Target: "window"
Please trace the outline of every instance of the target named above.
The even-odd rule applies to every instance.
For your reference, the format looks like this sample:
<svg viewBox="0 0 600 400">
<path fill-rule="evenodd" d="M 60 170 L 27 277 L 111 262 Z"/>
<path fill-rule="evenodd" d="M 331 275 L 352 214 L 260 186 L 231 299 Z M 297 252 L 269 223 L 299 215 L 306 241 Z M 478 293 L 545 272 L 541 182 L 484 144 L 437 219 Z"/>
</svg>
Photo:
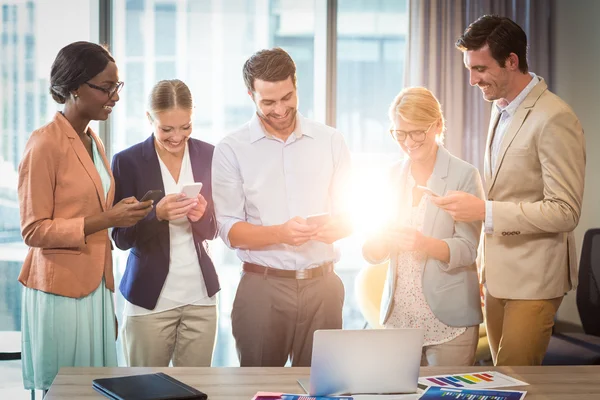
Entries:
<svg viewBox="0 0 600 400">
<path fill-rule="evenodd" d="M 327 59 L 323 54 L 315 54 L 315 39 L 315 30 L 316 19 L 322 16 L 325 3 L 320 0 L 227 0 L 210 2 L 197 0 L 183 2 L 172 0 L 113 0 L 112 51 L 118 63 L 121 77 L 126 83 L 121 94 L 121 104 L 115 108 L 111 117 L 110 150 L 112 154 L 144 140 L 152 133 L 145 115 L 147 97 L 153 85 L 161 79 L 177 78 L 186 82 L 195 97 L 194 137 L 215 144 L 228 132 L 248 121 L 255 109 L 242 80 L 242 67 L 245 60 L 258 49 L 280 46 L 290 53 L 297 65 L 299 111 L 309 118 L 325 114 L 320 110 L 315 110 L 315 92 L 320 96 L 324 89 L 316 85 L 315 75 L 324 74 L 325 67 L 314 60 Z M 345 136 L 353 154 L 356 166 L 357 216 L 361 217 L 360 207 L 369 207 L 373 200 L 367 193 L 382 181 L 388 161 L 398 150 L 386 134 L 388 128 L 387 107 L 402 87 L 407 13 L 407 1 L 385 0 L 363 1 L 338 0 L 336 124 Z M 222 285 L 219 301 L 219 326 L 213 366 L 238 366 L 231 328 L 230 314 L 240 274 L 240 261 L 218 238 L 210 244 Z M 364 262 L 361 253 L 361 242 L 370 225 L 368 218 L 361 218 L 355 235 L 342 241 L 342 258 L 337 270 L 345 285 L 344 328 L 362 328 L 365 323 L 354 298 L 354 278 Z M 115 278 L 120 281 L 125 267 L 127 252 L 115 252 Z M 117 294 L 117 314 L 121 318 L 124 298 Z M 382 180 L 371 179 L 375 172 Z"/>
<path fill-rule="evenodd" d="M 98 34 L 90 27 L 97 26 L 98 14 L 98 1 L 61 0 L 61 7 L 57 8 L 53 2 L 43 0 L 35 1 L 0 1 L 0 55 L 0 118 L 0 193 L 0 294 L 0 330 L 20 330 L 20 284 L 16 281 L 27 250 L 21 239 L 17 192 L 17 169 L 29 135 L 35 129 L 50 121 L 59 108 L 51 99 L 48 93 L 50 67 L 60 48 L 76 40 L 98 41 Z M 56 23 L 58 19 L 70 20 L 68 29 L 57 29 Z"/>
<path fill-rule="evenodd" d="M 344 135 L 353 157 L 352 202 L 355 232 L 352 236 L 340 242 L 342 257 L 336 268 L 345 283 L 346 293 L 344 316 L 344 327 L 357 329 L 363 326 L 364 320 L 359 310 L 354 292 L 354 280 L 360 269 L 368 263 L 362 257 L 362 244 L 367 234 L 373 229 L 385 222 L 388 196 L 386 192 L 387 182 L 387 170 L 393 159 L 398 157 L 399 148 L 389 136 L 388 106 L 402 88 L 407 24 L 407 2 L 403 0 L 338 0 L 337 19 L 336 118 L 336 126 Z"/>
<path fill-rule="evenodd" d="M 338 33 L 337 48 L 337 94 L 336 98 L 337 112 L 337 128 L 343 132 L 353 153 L 396 153 L 397 149 L 389 139 L 387 132 L 389 125 L 387 114 L 389 105 L 393 99 L 402 89 L 407 25 L 407 5 L 405 0 L 395 1 L 378 0 L 372 1 L 339 0 L 337 28 Z"/>
<path fill-rule="evenodd" d="M 215 144 L 229 131 L 247 121 L 255 109 L 246 92 L 241 71 L 244 60 L 258 49 L 279 46 L 289 51 L 298 66 L 299 110 L 309 118 L 324 114 L 315 108 L 315 94 L 324 91 L 314 77 L 323 73 L 325 66 L 315 64 L 327 58 L 315 52 L 315 25 L 323 6 L 322 1 L 264 0 L 183 1 L 167 0 L 112 0 L 112 51 L 119 65 L 121 78 L 126 84 L 121 94 L 121 101 L 110 118 L 109 154 L 113 154 L 147 138 L 152 133 L 145 116 L 146 98 L 152 86 L 160 79 L 179 78 L 187 83 L 195 96 L 194 136 Z M 61 7 L 47 0 L 15 1 L 0 1 L 0 157 L 0 292 L 5 294 L 0 300 L 0 330 L 20 330 L 20 287 L 16 279 L 27 250 L 21 240 L 17 196 L 17 168 L 27 139 L 32 130 L 49 121 L 58 108 L 48 95 L 48 76 L 51 63 L 60 48 L 75 40 L 98 41 L 98 0 L 60 0 Z M 358 171 L 372 171 L 385 165 L 386 157 L 394 155 L 397 150 L 386 135 L 388 104 L 401 88 L 406 30 L 406 1 L 362 1 L 338 0 L 336 122 L 351 148 Z M 239 260 L 219 239 L 211 243 L 223 284 L 220 300 L 219 333 L 214 365 L 237 365 L 229 317 L 240 271 Z M 353 297 L 353 281 L 357 271 L 364 263 L 360 254 L 361 227 L 353 237 L 342 241 L 342 258 L 338 270 L 346 286 L 345 328 L 360 328 L 364 323 Z M 118 280 L 124 271 L 125 252 L 115 252 L 115 274 Z M 68 29 L 58 29 L 52 17 L 58 10 L 62 19 L 70 21 Z M 374 182 L 359 175 L 356 181 L 361 193 Z M 363 206 L 372 200 L 362 193 L 358 203 Z M 117 301 L 119 318 L 124 301 L 119 294 Z"/>
<path fill-rule="evenodd" d="M 19 331 L 21 315 L 21 286 L 17 279 L 28 249 L 21 239 L 17 191 L 17 171 L 27 139 L 33 130 L 50 121 L 59 108 L 51 98 L 48 91 L 50 67 L 59 49 L 73 41 L 80 40 L 98 41 L 98 1 L 67 0 L 53 1 L 46 0 L 10 1 L 0 0 L 0 195 L 0 331 Z M 1 376 L 9 380 L 0 379 L 0 385 L 6 398 L 29 397 L 20 384 L 20 362 L 4 362 Z M 64 27 L 55 21 L 70 21 Z M 93 127 L 97 132 L 97 123 Z"/>
<path fill-rule="evenodd" d="M 120 69 L 120 77 L 126 83 L 121 94 L 121 103 L 114 110 L 111 117 L 111 150 L 113 154 L 145 139 L 152 133 L 145 115 L 147 97 L 153 85 L 161 79 L 181 79 L 189 86 L 195 100 L 194 126 L 193 137 L 215 144 L 228 132 L 248 121 L 254 111 L 254 105 L 248 95 L 242 77 L 242 67 L 245 60 L 258 49 L 280 46 L 289 52 L 297 64 L 300 110 L 307 117 L 313 117 L 314 24 L 315 6 L 314 1 L 227 0 L 210 2 L 195 0 L 185 2 L 157 0 L 135 1 L 113 0 L 113 44 L 111 49 Z M 217 343 L 213 362 L 214 366 L 233 366 L 238 364 L 231 328 L 230 313 L 240 274 L 240 263 L 236 255 L 218 239 L 211 243 L 212 254 L 219 273 L 222 289 L 219 300 L 219 322 Z M 116 252 L 115 277 L 119 281 L 124 271 L 127 252 Z M 117 314 L 121 317 L 124 299 L 120 293 L 117 297 Z"/>
</svg>

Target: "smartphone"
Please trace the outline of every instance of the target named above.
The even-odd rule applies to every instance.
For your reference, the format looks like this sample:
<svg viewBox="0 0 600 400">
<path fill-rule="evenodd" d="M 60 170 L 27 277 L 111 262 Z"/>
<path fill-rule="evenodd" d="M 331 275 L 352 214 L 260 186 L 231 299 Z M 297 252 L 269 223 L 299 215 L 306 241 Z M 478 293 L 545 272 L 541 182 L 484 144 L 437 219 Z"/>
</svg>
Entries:
<svg viewBox="0 0 600 400">
<path fill-rule="evenodd" d="M 311 225 L 315 225 L 319 227 L 320 227 L 326 224 L 331 218 L 330 214 L 328 213 L 323 213 L 321 214 L 317 214 L 309 216 L 306 219 L 307 224 Z"/>
<path fill-rule="evenodd" d="M 203 184 L 201 182 L 190 184 L 188 184 L 183 186 L 182 191 L 186 196 L 184 199 L 188 198 L 186 199 L 196 198 L 200 192 L 202 188 Z"/>
<path fill-rule="evenodd" d="M 434 197 L 442 197 L 443 195 L 436 193 L 431 189 L 427 187 L 419 185 L 417 185 L 417 189 L 418 188 L 422 190 L 428 194 Z"/>
<path fill-rule="evenodd" d="M 148 190 L 141 199 L 140 202 L 144 202 L 149 200 L 153 200 L 155 205 L 163 196 L 163 192 L 159 189 L 160 190 Z"/>
</svg>

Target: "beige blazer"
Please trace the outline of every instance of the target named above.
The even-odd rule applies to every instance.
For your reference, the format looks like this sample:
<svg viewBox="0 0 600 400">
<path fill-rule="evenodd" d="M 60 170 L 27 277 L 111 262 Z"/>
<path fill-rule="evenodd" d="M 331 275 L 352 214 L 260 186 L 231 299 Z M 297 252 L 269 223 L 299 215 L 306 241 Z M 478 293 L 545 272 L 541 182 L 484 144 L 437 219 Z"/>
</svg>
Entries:
<svg viewBox="0 0 600 400">
<path fill-rule="evenodd" d="M 19 276 L 19 281 L 27 287 L 63 296 L 78 298 L 88 295 L 98 287 L 104 275 L 107 288 L 114 290 L 112 267 L 111 247 L 107 229 L 85 237 L 84 232 L 84 218 L 107 210 L 113 204 L 114 190 L 114 181 L 102 143 L 94 133 L 88 130 L 95 141 L 111 179 L 111 184 L 108 197 L 104 192 L 99 174 L 83 143 L 71 125 L 61 113 L 57 113 L 50 123 L 33 132 L 27 143 L 22 161 L 19 166 L 18 193 L 19 197 L 22 237 L 30 248 Z"/>
<path fill-rule="evenodd" d="M 583 132 L 580 122 L 570 107 L 548 89 L 542 78 L 517 109 L 502 141 L 495 173 L 491 173 L 490 160 L 491 143 L 499 117 L 497 110 L 493 107 L 486 147 L 484 170 L 486 197 L 492 202 L 493 233 L 485 235 L 481 261 L 482 279 L 491 295 L 498 298 L 515 299 L 548 299 L 562 296 L 577 285 L 577 258 L 573 233 L 580 217 L 584 187 L 585 161 L 585 145 Z"/>
</svg>

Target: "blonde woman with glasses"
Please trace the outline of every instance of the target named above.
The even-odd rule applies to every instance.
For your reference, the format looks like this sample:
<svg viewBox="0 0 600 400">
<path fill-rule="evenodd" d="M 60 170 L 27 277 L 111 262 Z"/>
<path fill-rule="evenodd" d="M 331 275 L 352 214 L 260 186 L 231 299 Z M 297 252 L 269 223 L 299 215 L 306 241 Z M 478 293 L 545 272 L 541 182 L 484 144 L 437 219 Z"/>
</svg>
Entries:
<svg viewBox="0 0 600 400">
<path fill-rule="evenodd" d="M 390 176 L 395 208 L 390 224 L 367 240 L 363 247 L 363 253 L 366 260 L 372 263 L 390 262 L 381 307 L 381 322 L 387 328 L 420 328 L 426 330 L 421 365 L 473 365 L 478 339 L 478 326 L 482 321 L 477 272 L 475 263 L 482 222 L 463 223 L 454 221 L 450 214 L 440 209 L 430 202 L 432 196 L 443 195 L 451 191 L 464 191 L 483 198 L 483 190 L 480 175 L 476 168 L 452 155 L 442 145 L 445 124 L 439 102 L 429 90 L 421 87 L 404 88 L 392 103 L 388 114 L 392 123 L 391 135 L 407 157 L 392 167 Z"/>
</svg>

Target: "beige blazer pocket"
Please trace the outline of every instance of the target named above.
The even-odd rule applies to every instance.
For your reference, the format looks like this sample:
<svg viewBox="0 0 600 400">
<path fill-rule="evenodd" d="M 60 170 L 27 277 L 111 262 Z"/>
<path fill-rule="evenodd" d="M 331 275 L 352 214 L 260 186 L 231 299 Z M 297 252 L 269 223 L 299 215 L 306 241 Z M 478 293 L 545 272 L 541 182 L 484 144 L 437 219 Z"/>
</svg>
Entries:
<svg viewBox="0 0 600 400">
<path fill-rule="evenodd" d="M 79 250 L 67 248 L 44 248 L 46 249 L 42 249 L 42 254 L 46 255 L 57 254 L 66 254 L 77 255 L 81 254 L 81 251 Z"/>
<path fill-rule="evenodd" d="M 506 152 L 507 157 L 508 156 L 522 156 L 529 155 L 529 149 L 524 147 L 509 147 Z"/>
</svg>

